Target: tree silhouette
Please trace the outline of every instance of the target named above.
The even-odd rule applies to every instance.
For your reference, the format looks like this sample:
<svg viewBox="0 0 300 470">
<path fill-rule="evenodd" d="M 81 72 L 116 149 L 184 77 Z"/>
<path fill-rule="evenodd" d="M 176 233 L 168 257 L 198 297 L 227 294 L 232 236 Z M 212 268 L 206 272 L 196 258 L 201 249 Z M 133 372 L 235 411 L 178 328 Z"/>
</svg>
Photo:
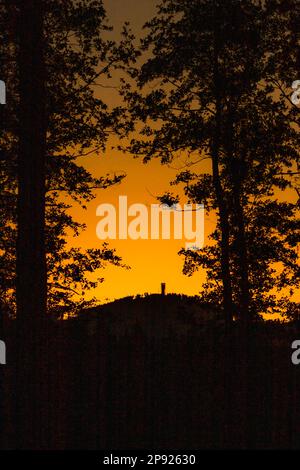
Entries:
<svg viewBox="0 0 300 470">
<path fill-rule="evenodd" d="M 17 447 L 30 448 L 36 443 L 38 447 L 42 447 L 41 425 L 42 421 L 41 407 L 37 406 L 37 399 L 43 400 L 44 396 L 41 390 L 43 381 L 44 357 L 42 346 L 45 340 L 44 333 L 44 321 L 46 317 L 47 289 L 45 241 L 45 215 L 46 117 L 44 51 L 44 40 L 43 29 L 44 17 L 42 5 L 30 0 L 20 4 L 18 28 L 19 102 L 18 152 L 17 165 L 18 192 L 17 201 L 17 231 L 16 296 L 18 328 L 17 333 L 17 343 L 16 418 L 17 426 L 16 433 Z"/>
<path fill-rule="evenodd" d="M 186 273 L 198 264 L 214 271 L 209 274 L 209 283 L 217 284 L 215 293 L 219 296 L 221 281 L 224 312 L 229 320 L 236 314 L 247 323 L 257 311 L 253 298 L 257 295 L 257 265 L 262 279 L 266 275 L 271 289 L 270 271 L 273 264 L 280 259 L 287 269 L 295 271 L 295 245 L 283 237 L 279 226 L 274 224 L 278 243 L 286 248 L 286 259 L 271 250 L 267 260 L 262 261 L 263 254 L 252 249 L 253 241 L 256 237 L 251 212 L 258 203 L 265 210 L 272 209 L 275 187 L 283 191 L 293 183 L 283 174 L 293 167 L 299 156 L 296 147 L 298 139 L 297 130 L 292 124 L 296 119 L 296 111 L 274 81 L 269 80 L 270 75 L 279 78 L 288 87 L 287 75 L 280 75 L 284 53 L 288 54 L 289 72 L 296 74 L 297 52 L 293 43 L 294 31 L 291 25 L 294 2 L 281 16 L 278 11 L 276 2 L 232 1 L 226 3 L 210 0 L 180 1 L 172 0 L 161 2 L 156 17 L 146 24 L 148 33 L 142 42 L 142 52 L 151 51 L 140 68 L 132 68 L 131 75 L 138 87 L 137 91 L 128 84 L 124 84 L 123 95 L 129 106 L 129 122 L 143 123 L 141 138 L 132 138 L 129 150 L 146 161 L 158 156 L 164 164 L 185 153 L 186 165 L 174 182 L 185 184 L 185 192 L 194 202 L 205 203 L 208 211 L 216 211 L 218 216 L 217 230 L 212 236 L 216 246 L 206 248 L 198 253 L 187 252 Z M 282 205 L 284 217 L 281 223 L 295 229 L 295 208 L 293 204 L 289 207 Z M 287 41 L 277 39 L 275 49 L 271 38 L 279 24 L 286 33 Z M 211 160 L 211 172 L 190 170 L 206 160 Z M 269 231 L 267 247 L 274 242 Z M 264 199 L 270 197 L 269 206 Z"/>
<path fill-rule="evenodd" d="M 45 231 L 48 274 L 48 307 L 53 312 L 56 307 L 76 308 L 75 291 L 96 287 L 95 282 L 89 282 L 85 274 L 103 267 L 111 262 L 120 266 L 120 259 L 106 244 L 100 249 L 89 249 L 86 253 L 80 248 L 67 249 L 66 242 L 67 232 L 77 235 L 85 228 L 84 224 L 78 224 L 68 212 L 71 199 L 83 207 L 95 197 L 95 189 L 104 189 L 121 181 L 124 175 L 120 174 L 114 175 L 94 176 L 84 168 L 82 161 L 93 152 L 99 155 L 105 150 L 106 143 L 117 122 L 116 112 L 95 95 L 115 68 L 124 65 L 130 55 L 130 45 L 126 33 L 120 46 L 108 39 L 103 39 L 103 35 L 110 32 L 102 2 L 90 2 L 58 1 L 43 2 L 45 20 L 44 27 L 45 96 L 47 137 L 46 141 L 45 200 L 46 224 Z M 1 27 L 3 38 L 1 53 L 3 60 L 3 75 L 8 84 L 9 99 L 5 111 L 5 118 L 1 124 L 2 139 L 2 170 L 3 192 L 3 209 L 1 247 L 2 299 L 10 310 L 14 310 L 15 292 L 14 246 L 16 219 L 16 158 L 18 146 L 17 138 L 19 123 L 18 71 L 16 26 L 19 15 L 18 4 L 2 2 L 3 20 Z M 79 295 L 80 303 L 84 305 L 83 297 Z"/>
<path fill-rule="evenodd" d="M 20 97 L 19 112 L 18 169 L 18 199 L 17 224 L 18 228 L 17 247 L 17 313 L 19 318 L 26 321 L 32 320 L 36 322 L 38 318 L 46 315 L 46 284 L 45 224 L 46 144 L 46 107 L 45 94 L 46 82 L 44 62 L 44 52 L 43 13 L 42 6 L 29 1 L 20 4 L 19 31 L 19 48 L 18 52 Z"/>
<path fill-rule="evenodd" d="M 104 189 L 121 181 L 124 175 L 93 176 L 78 161 L 93 152 L 100 153 L 104 151 L 109 134 L 114 130 L 116 114 L 105 102 L 95 96 L 96 80 L 108 79 L 113 69 L 122 65 L 130 54 L 126 33 L 120 46 L 102 36 L 109 31 L 102 1 L 62 1 L 58 0 L 37 2 L 29 0 L 25 2 L 0 2 L 2 14 L 0 24 L 2 42 L 0 46 L 3 78 L 8 85 L 8 97 L 1 124 L 1 209 L 1 250 L 0 254 L 1 292 L 1 307 L 13 312 L 16 300 L 18 326 L 16 368 L 16 444 L 18 448 L 47 448 L 47 424 L 49 416 L 47 365 L 50 361 L 48 331 L 50 327 L 46 313 L 63 314 L 62 307 L 68 312 L 76 307 L 74 292 L 80 286 L 80 293 L 97 285 L 86 277 L 86 273 L 93 272 L 109 263 L 120 265 L 120 258 L 106 244 L 100 249 L 85 250 L 65 247 L 68 232 L 78 233 L 84 226 L 79 224 L 67 213 L 70 199 L 83 206 L 94 197 L 94 189 Z"/>
</svg>

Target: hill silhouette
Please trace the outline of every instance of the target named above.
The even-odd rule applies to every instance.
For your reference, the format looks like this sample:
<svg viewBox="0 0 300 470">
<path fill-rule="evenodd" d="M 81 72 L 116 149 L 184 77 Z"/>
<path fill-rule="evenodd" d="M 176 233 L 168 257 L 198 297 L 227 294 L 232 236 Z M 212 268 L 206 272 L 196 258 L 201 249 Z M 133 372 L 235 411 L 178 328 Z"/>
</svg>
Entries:
<svg viewBox="0 0 300 470">
<path fill-rule="evenodd" d="M 163 295 L 155 294 L 142 296 L 127 297 L 102 305 L 87 309 L 80 313 L 79 319 L 87 322 L 88 334 L 94 334 L 98 327 L 107 327 L 111 334 L 118 336 L 126 336 L 140 331 L 146 336 L 153 336 L 157 337 L 173 335 L 177 336 L 190 335 L 201 331 L 209 325 L 219 325 L 223 323 L 221 310 L 215 306 L 201 302 L 200 297 L 174 294 Z"/>
<path fill-rule="evenodd" d="M 109 448 L 132 449 L 187 448 L 220 449 L 252 448 L 256 449 L 299 448 L 299 427 L 300 417 L 299 398 L 300 382 L 299 369 L 291 363 L 291 344 L 298 336 L 294 325 L 277 322 L 256 322 L 246 334 L 238 321 L 225 329 L 221 311 L 218 307 L 202 303 L 200 298 L 169 294 L 128 297 L 81 311 L 77 318 L 49 323 L 47 337 L 49 352 L 46 372 L 50 371 L 47 391 L 51 408 L 48 446 L 52 449 L 81 449 L 100 450 Z M 15 410 L 12 391 L 15 384 L 16 365 L 6 371 L 8 387 L 3 388 L 3 420 L 8 430 Z M 11 363 L 16 364 L 15 358 L 18 353 L 15 322 L 10 323 L 11 332 L 6 341 Z M 2 447 L 14 448 L 14 433 L 5 433 Z"/>
</svg>

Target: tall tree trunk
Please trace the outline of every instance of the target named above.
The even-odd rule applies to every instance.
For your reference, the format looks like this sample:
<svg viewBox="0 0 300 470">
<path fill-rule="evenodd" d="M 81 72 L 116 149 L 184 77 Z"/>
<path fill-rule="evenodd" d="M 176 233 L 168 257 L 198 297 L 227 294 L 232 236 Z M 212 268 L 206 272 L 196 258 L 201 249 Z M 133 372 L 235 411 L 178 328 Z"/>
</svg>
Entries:
<svg viewBox="0 0 300 470">
<path fill-rule="evenodd" d="M 249 271 L 247 247 L 245 228 L 244 212 L 241 201 L 241 195 L 240 182 L 235 181 L 233 185 L 233 205 L 236 229 L 236 240 L 237 258 L 240 284 L 239 289 L 240 293 L 239 306 L 240 315 L 243 322 L 248 323 L 250 320 L 250 298 L 249 275 Z"/>
<path fill-rule="evenodd" d="M 43 327 L 43 322 L 46 317 L 46 301 L 47 289 L 45 247 L 45 158 L 46 136 L 45 113 L 45 82 L 43 56 L 43 26 L 42 1 L 22 0 L 19 4 L 19 68 L 20 90 L 19 135 L 18 170 L 18 195 L 17 218 L 18 229 L 17 242 L 17 280 L 16 284 L 18 341 L 17 376 L 17 448 L 41 448 L 40 399 L 39 392 L 41 384 L 41 361 L 43 356 L 41 352 Z"/>
<path fill-rule="evenodd" d="M 226 321 L 231 322 L 233 318 L 233 314 L 234 310 L 232 294 L 232 286 L 230 268 L 230 257 L 229 240 L 230 234 L 229 227 L 228 212 L 225 201 L 223 189 L 220 180 L 218 157 L 218 153 L 216 143 L 213 144 L 212 155 L 213 179 L 217 202 L 219 211 L 219 215 L 221 234 L 221 267 L 223 291 L 223 307 Z"/>
<path fill-rule="evenodd" d="M 221 267 L 223 291 L 223 306 L 225 318 L 228 323 L 232 322 L 234 309 L 232 293 L 232 285 L 230 269 L 230 230 L 227 203 L 224 191 L 222 186 L 219 167 L 220 143 L 222 112 L 222 106 L 220 93 L 221 81 L 218 64 L 219 56 L 219 48 L 220 40 L 217 11 L 217 6 L 215 12 L 214 51 L 214 87 L 215 109 L 215 129 L 213 138 L 211 143 L 212 165 L 213 182 L 219 211 L 219 216 L 221 235 Z"/>
<path fill-rule="evenodd" d="M 246 234 L 244 210 L 242 203 L 242 189 L 243 181 L 246 176 L 245 171 L 245 162 L 242 155 L 236 155 L 234 149 L 234 130 L 232 117 L 234 112 L 233 108 L 228 110 L 227 135 L 227 158 L 231 182 L 232 200 L 232 218 L 233 230 L 235 234 L 235 244 L 239 285 L 239 315 L 241 320 L 246 324 L 250 321 L 250 293 L 249 270 L 248 252 Z"/>
</svg>

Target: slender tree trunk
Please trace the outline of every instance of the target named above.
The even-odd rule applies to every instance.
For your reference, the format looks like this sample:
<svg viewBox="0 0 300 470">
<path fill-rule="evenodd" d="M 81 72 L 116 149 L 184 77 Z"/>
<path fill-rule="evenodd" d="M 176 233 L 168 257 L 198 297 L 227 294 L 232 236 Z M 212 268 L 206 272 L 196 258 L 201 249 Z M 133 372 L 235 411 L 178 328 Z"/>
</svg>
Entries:
<svg viewBox="0 0 300 470">
<path fill-rule="evenodd" d="M 235 182 L 233 186 L 233 202 L 236 230 L 236 240 L 237 256 L 240 286 L 239 285 L 240 296 L 239 305 L 240 315 L 243 322 L 247 323 L 251 320 L 250 315 L 250 299 L 249 276 L 249 271 L 247 247 L 245 228 L 244 212 L 241 201 L 240 182 Z"/>
<path fill-rule="evenodd" d="M 230 269 L 229 230 L 228 211 L 224 199 L 224 195 L 220 179 L 218 164 L 218 153 L 214 148 L 212 152 L 213 156 L 212 160 L 213 164 L 213 178 L 219 212 L 219 216 L 221 233 L 221 266 L 223 290 L 223 306 L 225 317 L 228 322 L 232 322 L 234 307 L 233 308 L 232 290 L 232 286 Z"/>
<path fill-rule="evenodd" d="M 249 353 L 251 345 L 250 312 L 249 266 L 248 265 L 247 246 L 244 210 L 242 203 L 242 187 L 245 176 L 245 163 L 242 155 L 236 155 L 234 141 L 235 143 L 233 121 L 234 109 L 229 108 L 226 125 L 226 163 L 230 180 L 229 184 L 231 196 L 231 212 L 230 216 L 231 228 L 235 243 L 235 251 L 233 255 L 236 261 L 238 283 L 238 314 L 241 321 L 241 327 L 239 341 L 239 352 L 241 368 L 240 375 L 241 384 L 240 389 L 240 398 L 242 406 L 241 429 L 242 430 L 240 438 L 242 447 L 247 448 L 251 434 L 249 430 L 249 423 L 251 423 L 251 412 L 249 404 L 251 401 L 251 395 L 249 381 Z"/>
<path fill-rule="evenodd" d="M 227 156 L 232 188 L 232 219 L 235 235 L 235 244 L 239 283 L 239 315 L 241 320 L 246 324 L 250 321 L 250 293 L 249 270 L 248 252 L 246 234 L 244 209 L 242 203 L 242 186 L 245 175 L 245 163 L 242 156 L 235 155 L 234 146 L 234 132 L 232 118 L 234 110 L 229 109 L 228 113 L 229 117 L 227 125 L 228 126 L 227 141 Z"/>
<path fill-rule="evenodd" d="M 22 0 L 19 4 L 19 68 L 20 90 L 18 171 L 18 195 L 17 218 L 18 229 L 17 242 L 17 279 L 16 288 L 18 335 L 17 382 L 17 448 L 41 448 L 40 398 L 39 394 L 41 383 L 41 363 L 43 356 L 41 349 L 43 341 L 43 323 L 46 316 L 46 267 L 44 231 L 45 223 L 45 150 L 46 136 L 45 113 L 45 82 L 43 58 L 43 26 L 42 1 Z"/>
<path fill-rule="evenodd" d="M 216 24 L 215 28 L 214 49 L 214 84 L 215 106 L 215 132 L 211 143 L 212 165 L 213 181 L 219 213 L 220 226 L 221 232 L 221 267 L 223 290 L 223 306 L 225 318 L 228 323 L 232 322 L 234 309 L 232 293 L 232 285 L 230 269 L 230 231 L 228 211 L 225 194 L 221 182 L 219 167 L 220 141 L 221 128 L 222 110 L 221 98 L 220 94 L 221 80 L 218 63 L 219 49 L 219 42 L 220 40 L 218 31 L 217 8 L 215 14 L 215 18 Z"/>
</svg>

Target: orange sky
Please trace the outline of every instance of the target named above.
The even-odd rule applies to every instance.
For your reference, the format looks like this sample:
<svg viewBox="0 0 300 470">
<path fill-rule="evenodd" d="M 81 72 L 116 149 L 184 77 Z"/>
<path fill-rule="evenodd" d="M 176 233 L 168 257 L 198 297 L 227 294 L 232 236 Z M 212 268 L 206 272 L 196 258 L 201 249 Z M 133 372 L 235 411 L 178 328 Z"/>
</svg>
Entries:
<svg viewBox="0 0 300 470">
<path fill-rule="evenodd" d="M 196 274 L 192 277 L 184 276 L 181 272 L 184 258 L 178 256 L 178 252 L 185 244 L 185 240 L 129 240 L 110 240 L 110 246 L 116 248 L 118 255 L 122 256 L 124 262 L 132 267 L 130 271 L 114 267 L 107 268 L 104 273 L 105 281 L 94 293 L 101 301 L 142 293 L 155 293 L 159 291 L 161 282 L 166 282 L 168 292 L 183 293 L 193 295 L 198 293 L 204 277 L 203 273 Z M 78 207 L 74 208 L 74 214 L 77 220 L 86 223 L 87 229 L 80 237 L 74 240 L 74 245 L 84 247 L 99 247 L 102 243 L 96 236 L 96 225 L 100 219 L 96 215 L 96 209 L 99 204 L 110 203 L 118 207 L 118 197 L 125 194 L 128 198 L 128 205 L 135 203 L 142 203 L 149 206 L 158 202 L 148 193 L 157 194 L 163 194 L 168 188 L 169 181 L 174 178 L 176 171 L 160 164 L 159 161 L 153 161 L 146 165 L 129 155 L 123 155 L 116 151 L 107 150 L 106 155 L 85 157 L 84 164 L 96 177 L 108 172 L 126 172 L 127 176 L 120 185 L 113 186 L 105 190 L 96 191 L 97 198 L 88 205 L 87 210 L 83 210 Z M 205 216 L 206 234 L 213 228 L 213 216 Z M 183 197 L 181 204 L 185 202 Z"/>
<path fill-rule="evenodd" d="M 182 275 L 183 258 L 176 253 L 185 245 L 185 240 L 112 240 L 110 246 L 116 248 L 117 254 L 123 258 L 123 262 L 131 266 L 131 270 L 114 267 L 109 267 L 101 273 L 106 281 L 90 294 L 96 297 L 100 302 L 104 302 L 130 295 L 159 292 L 161 282 L 166 282 L 168 292 L 194 295 L 198 293 L 205 278 L 205 274 L 202 269 L 191 277 Z M 87 229 L 81 236 L 71 241 L 72 245 L 85 248 L 92 247 L 100 247 L 102 243 L 96 236 L 96 226 L 99 220 L 96 216 L 96 209 L 99 204 L 110 203 L 116 206 L 120 195 L 128 195 L 128 205 L 135 203 L 142 203 L 148 205 L 158 203 L 152 195 L 158 195 L 170 190 L 169 183 L 176 176 L 176 170 L 163 166 L 156 160 L 144 165 L 140 160 L 108 148 L 105 155 L 93 155 L 86 157 L 80 162 L 96 176 L 112 173 L 125 172 L 127 176 L 120 185 L 112 187 L 106 190 L 96 191 L 97 198 L 88 205 L 87 210 L 83 210 L 77 206 L 71 211 L 78 221 L 86 223 Z M 116 39 L 124 21 L 130 21 L 137 36 L 141 34 L 141 28 L 145 21 L 152 17 L 155 11 L 156 0 L 104 0 L 108 17 L 115 30 L 114 35 Z M 114 90 L 105 90 L 101 88 L 101 95 L 103 99 L 111 104 L 118 104 L 118 96 Z M 214 227 L 214 215 L 205 216 L 205 240 Z M 114 86 L 118 84 L 117 77 L 115 80 Z M 183 196 L 181 204 L 186 202 Z M 205 169 L 209 171 L 207 163 Z M 174 193 L 178 192 L 176 187 Z"/>
<path fill-rule="evenodd" d="M 161 282 L 167 283 L 167 292 L 182 293 L 192 295 L 199 293 L 205 274 L 200 272 L 192 277 L 182 275 L 183 258 L 176 253 L 185 245 L 185 240 L 112 240 L 109 245 L 115 248 L 125 263 L 131 266 L 130 270 L 114 267 L 108 267 L 102 274 L 106 281 L 91 293 L 102 302 L 130 295 L 159 292 Z M 164 194 L 169 188 L 169 182 L 176 176 L 176 171 L 160 164 L 158 160 L 145 165 L 140 160 L 108 148 L 105 155 L 85 157 L 80 163 L 90 170 L 95 176 L 116 172 L 125 172 L 127 176 L 120 185 L 112 187 L 106 190 L 96 191 L 97 197 L 88 206 L 86 211 L 76 206 L 72 211 L 77 220 L 86 223 L 87 229 L 80 237 L 71 241 L 72 245 L 85 248 L 101 246 L 102 242 L 96 237 L 96 225 L 99 220 L 96 216 L 96 209 L 99 204 L 106 203 L 117 205 L 119 195 L 128 195 L 128 205 L 135 203 L 142 203 L 148 205 L 158 203 L 152 195 Z M 156 0 L 104 0 L 108 17 L 115 30 L 114 36 L 117 37 L 123 23 L 129 20 L 137 36 L 141 34 L 141 28 L 145 21 L 154 15 Z M 118 103 L 117 94 L 112 90 L 101 89 L 102 98 L 113 105 Z M 206 233 L 211 230 L 213 221 L 211 216 L 205 216 Z M 114 85 L 119 84 L 116 78 Z M 181 204 L 186 203 L 183 197 Z"/>
</svg>

